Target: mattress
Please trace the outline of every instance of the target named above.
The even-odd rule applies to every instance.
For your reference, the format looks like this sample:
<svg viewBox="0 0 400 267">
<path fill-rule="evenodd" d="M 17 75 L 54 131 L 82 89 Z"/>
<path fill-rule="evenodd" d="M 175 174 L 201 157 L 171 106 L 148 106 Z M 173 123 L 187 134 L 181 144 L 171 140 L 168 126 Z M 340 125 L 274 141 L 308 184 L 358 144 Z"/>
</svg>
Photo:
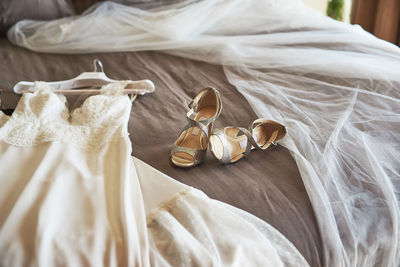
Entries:
<svg viewBox="0 0 400 267">
<path fill-rule="evenodd" d="M 207 86 L 215 87 L 220 91 L 223 103 L 222 113 L 215 123 L 215 127 L 230 126 L 239 126 L 246 127 L 257 117 L 248 103 L 243 97 L 227 80 L 221 66 L 177 57 L 157 52 L 107 53 L 77 55 L 61 55 L 36 53 L 13 45 L 5 38 L 1 38 L 0 43 L 0 78 L 1 100 L 3 109 L 12 109 L 16 106 L 19 96 L 12 93 L 12 86 L 20 80 L 31 81 L 35 80 L 52 81 L 70 79 L 86 71 L 93 71 L 93 59 L 99 59 L 103 63 L 105 72 L 111 79 L 129 79 L 134 80 L 149 79 L 153 81 L 156 89 L 154 93 L 138 97 L 133 104 L 128 127 L 133 149 L 133 155 L 179 181 L 204 191 L 209 197 L 222 201 L 249 212 L 272 225 L 294 244 L 312 266 L 321 266 L 323 261 L 322 256 L 322 244 L 315 217 L 312 207 L 295 162 L 288 150 L 281 146 L 272 147 L 265 151 L 254 151 L 245 159 L 234 164 L 224 165 L 218 162 L 208 153 L 206 161 L 200 165 L 189 169 L 181 169 L 173 166 L 169 160 L 169 154 L 172 144 L 186 124 L 187 105 L 199 90 Z M 83 95 L 67 98 L 71 109 L 80 105 L 84 99 Z"/>
</svg>

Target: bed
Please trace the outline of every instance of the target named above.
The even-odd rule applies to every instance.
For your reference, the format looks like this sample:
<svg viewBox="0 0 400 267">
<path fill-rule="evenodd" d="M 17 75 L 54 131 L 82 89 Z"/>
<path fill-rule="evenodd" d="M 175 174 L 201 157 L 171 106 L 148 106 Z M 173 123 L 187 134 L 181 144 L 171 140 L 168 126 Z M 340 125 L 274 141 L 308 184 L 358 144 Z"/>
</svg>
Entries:
<svg viewBox="0 0 400 267">
<path fill-rule="evenodd" d="M 153 81 L 156 89 L 154 93 L 138 97 L 133 104 L 129 124 L 129 129 L 133 150 L 133 155 L 179 181 L 204 191 L 209 197 L 225 202 L 255 215 L 273 226 L 294 244 L 311 266 L 322 266 L 326 260 L 323 251 L 323 243 L 316 217 L 297 165 L 289 150 L 280 145 L 270 148 L 266 151 L 253 151 L 246 159 L 234 164 L 222 165 L 208 154 L 206 162 L 192 169 L 182 169 L 174 167 L 169 160 L 170 147 L 186 122 L 185 114 L 187 110 L 187 105 L 199 90 L 207 86 L 213 86 L 219 90 L 223 99 L 223 111 L 215 126 L 236 125 L 246 127 L 258 117 L 248 102 L 227 78 L 221 65 L 203 62 L 154 51 L 134 52 L 96 53 L 77 55 L 45 54 L 31 51 L 11 44 L 4 35 L 0 41 L 0 81 L 2 109 L 10 113 L 20 97 L 12 93 L 12 86 L 20 80 L 30 81 L 35 80 L 51 81 L 69 79 L 93 68 L 93 60 L 98 59 L 103 63 L 105 72 L 110 78 L 135 80 L 148 79 Z M 77 2 L 71 8 L 77 13 L 81 12 L 93 3 L 92 1 Z M 79 106 L 84 97 L 68 97 L 70 108 Z"/>
<path fill-rule="evenodd" d="M 187 105 L 200 89 L 209 85 L 218 88 L 222 95 L 225 110 L 217 121 L 215 126 L 232 125 L 247 126 L 256 116 L 244 98 L 228 83 L 220 66 L 189 60 L 154 52 L 122 53 L 111 53 L 83 55 L 56 55 L 35 53 L 11 44 L 4 36 L 0 45 L 0 56 L 3 60 L 1 66 L 1 83 L 0 88 L 4 88 L 1 97 L 3 109 L 9 110 L 15 108 L 19 97 L 12 92 L 13 85 L 22 80 L 62 80 L 74 77 L 85 71 L 93 71 L 93 59 L 100 59 L 108 76 L 115 79 L 149 79 L 153 81 L 156 89 L 154 93 L 138 97 L 133 104 L 129 126 L 129 130 L 133 148 L 133 155 L 179 181 L 204 191 L 210 197 L 225 202 L 254 214 L 269 223 L 289 239 L 299 250 L 312 266 L 321 266 L 320 240 L 314 214 L 296 165 L 288 150 L 280 146 L 275 147 L 265 152 L 257 151 L 252 153 L 244 160 L 228 166 L 222 165 L 209 154 L 205 163 L 192 169 L 180 169 L 173 166 L 169 160 L 170 149 L 178 134 L 185 124 Z M 73 99 L 69 100 L 70 108 L 78 105 L 83 99 Z"/>
</svg>

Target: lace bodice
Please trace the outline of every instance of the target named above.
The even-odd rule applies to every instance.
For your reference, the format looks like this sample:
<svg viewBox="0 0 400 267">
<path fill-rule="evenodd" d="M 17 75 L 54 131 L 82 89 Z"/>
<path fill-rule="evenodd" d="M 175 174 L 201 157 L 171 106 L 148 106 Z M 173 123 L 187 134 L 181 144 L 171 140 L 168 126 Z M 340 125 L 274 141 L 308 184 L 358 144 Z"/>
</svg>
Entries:
<svg viewBox="0 0 400 267">
<path fill-rule="evenodd" d="M 53 92 L 53 89 L 42 82 L 37 82 L 34 93 L 24 93 L 11 117 L 0 112 L 0 140 L 15 146 L 32 146 L 44 142 L 66 142 L 88 150 L 95 151 L 101 149 L 105 143 L 115 141 L 124 136 L 128 136 L 127 129 L 127 125 L 129 118 L 131 103 L 128 96 L 123 96 L 121 92 L 125 86 L 124 82 L 105 85 L 101 90 L 101 94 L 88 97 L 80 107 L 70 111 L 67 105 L 65 96 Z"/>
</svg>

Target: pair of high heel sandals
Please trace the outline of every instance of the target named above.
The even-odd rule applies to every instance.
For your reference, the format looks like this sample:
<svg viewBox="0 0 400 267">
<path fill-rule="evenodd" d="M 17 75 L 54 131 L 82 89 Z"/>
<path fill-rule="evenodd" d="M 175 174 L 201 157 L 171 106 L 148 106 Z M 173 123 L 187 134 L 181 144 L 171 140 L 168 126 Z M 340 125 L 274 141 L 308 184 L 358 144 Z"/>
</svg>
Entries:
<svg viewBox="0 0 400 267">
<path fill-rule="evenodd" d="M 189 105 L 190 110 L 187 114 L 188 123 L 184 128 L 173 146 L 170 159 L 173 164 L 179 167 L 193 167 L 204 161 L 208 146 L 211 152 L 216 159 L 223 163 L 233 163 L 245 157 L 254 149 L 259 149 L 264 150 L 272 144 L 276 145 L 286 134 L 286 127 L 274 121 L 265 119 L 256 119 L 247 129 L 240 127 L 235 127 L 231 126 L 219 129 L 212 129 L 213 122 L 217 119 L 222 110 L 222 104 L 220 94 L 215 88 L 207 87 L 200 91 Z"/>
</svg>

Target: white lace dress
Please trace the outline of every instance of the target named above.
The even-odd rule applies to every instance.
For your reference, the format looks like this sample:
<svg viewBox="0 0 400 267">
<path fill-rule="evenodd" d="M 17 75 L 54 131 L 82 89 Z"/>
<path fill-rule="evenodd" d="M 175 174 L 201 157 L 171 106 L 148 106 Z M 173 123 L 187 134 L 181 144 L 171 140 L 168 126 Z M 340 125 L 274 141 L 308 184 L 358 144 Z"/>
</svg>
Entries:
<svg viewBox="0 0 400 267">
<path fill-rule="evenodd" d="M 38 83 L 35 93 L 28 93 L 23 96 L 11 117 L 0 112 L 0 266 L 225 266 L 307 266 L 306 261 L 288 240 L 266 223 L 243 211 L 210 198 L 200 191 L 177 182 L 141 161 L 131 157 L 131 144 L 128 137 L 127 126 L 131 108 L 129 97 L 121 95 L 122 84 L 115 84 L 104 87 L 101 94 L 87 98 L 83 105 L 71 112 L 67 108 L 65 97 L 54 93 L 43 84 Z"/>
</svg>

